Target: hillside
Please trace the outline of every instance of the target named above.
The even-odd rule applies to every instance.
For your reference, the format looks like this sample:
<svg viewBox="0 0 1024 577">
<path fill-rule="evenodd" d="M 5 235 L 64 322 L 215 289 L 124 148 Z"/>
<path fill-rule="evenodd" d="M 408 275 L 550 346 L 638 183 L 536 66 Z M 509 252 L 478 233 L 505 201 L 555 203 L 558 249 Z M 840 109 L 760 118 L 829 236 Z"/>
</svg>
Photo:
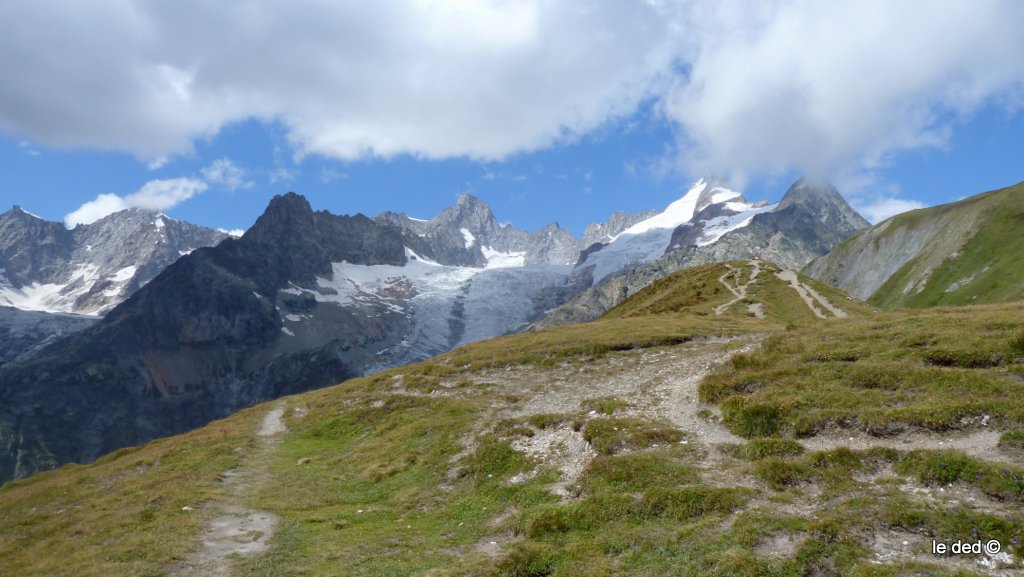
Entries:
<svg viewBox="0 0 1024 577">
<path fill-rule="evenodd" d="M 884 308 L 937 306 L 1006 302 L 1024 299 L 1024 200 L 1024 182 L 1011 187 L 978 195 L 953 203 L 900 214 L 858 234 L 840 245 L 831 253 L 812 262 L 804 269 L 806 274 L 842 288 L 858 298 Z"/>
<path fill-rule="evenodd" d="M 79 575 L 556 575 L 1020 575 L 1022 527 L 1017 519 L 1024 497 L 1024 388 L 1024 305 L 994 305 L 883 315 L 798 276 L 796 281 L 848 315 L 821 320 L 771 264 L 734 262 L 685 271 L 649 288 L 593 323 L 501 338 L 463 347 L 435 359 L 254 407 L 185 435 L 124 449 L 87 466 L 72 465 L 0 486 L 0 564 L 14 574 Z M 1006 548 L 995 556 L 940 557 L 930 554 L 931 540 L 998 539 Z M 759 302 L 766 313 L 761 319 L 746 307 Z"/>
</svg>

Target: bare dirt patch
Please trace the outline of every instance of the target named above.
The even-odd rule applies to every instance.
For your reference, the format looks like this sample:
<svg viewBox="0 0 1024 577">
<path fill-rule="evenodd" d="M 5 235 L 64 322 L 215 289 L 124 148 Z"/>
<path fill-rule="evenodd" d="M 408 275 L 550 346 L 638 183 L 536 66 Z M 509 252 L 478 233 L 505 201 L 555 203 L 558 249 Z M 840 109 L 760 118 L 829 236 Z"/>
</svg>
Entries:
<svg viewBox="0 0 1024 577">
<path fill-rule="evenodd" d="M 531 437 L 517 439 L 511 444 L 514 448 L 542 461 L 547 466 L 554 466 L 562 472 L 559 480 L 551 486 L 551 490 L 564 499 L 570 497 L 569 486 L 577 480 L 579 476 L 596 454 L 594 450 L 579 431 L 574 431 L 570 426 L 562 425 L 555 428 L 543 429 Z M 535 470 L 530 473 L 518 475 L 511 482 L 522 482 L 536 475 L 537 471 Z"/>
<path fill-rule="evenodd" d="M 755 552 L 761 555 L 770 556 L 774 556 L 791 557 L 795 554 L 799 547 L 807 538 L 806 534 L 779 533 L 767 536 L 759 540 L 754 547 Z"/>
</svg>

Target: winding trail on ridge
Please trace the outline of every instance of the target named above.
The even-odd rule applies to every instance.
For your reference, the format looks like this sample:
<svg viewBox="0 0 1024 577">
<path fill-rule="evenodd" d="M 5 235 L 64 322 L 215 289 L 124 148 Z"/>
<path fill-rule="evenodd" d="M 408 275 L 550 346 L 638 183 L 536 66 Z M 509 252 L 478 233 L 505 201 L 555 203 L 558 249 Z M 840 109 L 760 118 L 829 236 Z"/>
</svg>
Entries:
<svg viewBox="0 0 1024 577">
<path fill-rule="evenodd" d="M 741 271 L 728 264 L 724 264 L 730 270 L 719 277 L 717 281 L 724 286 L 733 294 L 735 298 L 714 308 L 715 316 L 721 315 L 733 305 L 747 297 L 747 289 L 751 284 L 755 282 L 761 271 L 759 260 L 754 259 L 747 262 L 751 267 L 751 273 L 746 283 L 742 283 L 741 275 Z M 758 318 L 764 318 L 763 309 L 761 303 L 754 303 L 747 306 L 748 310 Z M 729 276 L 734 276 L 736 283 L 735 287 L 728 282 Z"/>
<path fill-rule="evenodd" d="M 798 274 L 795 271 L 786 269 L 775 273 L 776 277 L 785 282 L 788 282 L 790 287 L 794 289 L 816 317 L 823 319 L 829 318 L 815 305 L 815 301 L 831 313 L 836 318 L 845 318 L 848 316 L 846 312 L 831 304 L 826 298 L 815 291 L 807 284 L 800 282 Z"/>
<path fill-rule="evenodd" d="M 222 477 L 223 493 L 221 500 L 210 505 L 220 509 L 220 514 L 209 521 L 200 540 L 200 545 L 180 566 L 168 573 L 173 577 L 228 577 L 232 574 L 231 559 L 233 555 L 250 556 L 266 551 L 279 523 L 278 517 L 272 513 L 254 510 L 243 506 L 246 497 L 253 492 L 268 479 L 267 465 L 270 455 L 280 443 L 282 433 L 288 431 L 283 419 L 284 403 L 279 403 L 265 415 L 256 430 L 257 446 L 244 460 L 242 465 L 225 473 Z"/>
</svg>

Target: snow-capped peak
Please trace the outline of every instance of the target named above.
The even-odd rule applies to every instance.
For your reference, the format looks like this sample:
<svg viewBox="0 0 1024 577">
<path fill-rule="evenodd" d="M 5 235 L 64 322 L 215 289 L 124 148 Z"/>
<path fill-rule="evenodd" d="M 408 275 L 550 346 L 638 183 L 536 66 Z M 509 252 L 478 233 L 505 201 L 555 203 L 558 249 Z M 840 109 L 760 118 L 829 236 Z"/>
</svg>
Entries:
<svg viewBox="0 0 1024 577">
<path fill-rule="evenodd" d="M 774 207 L 755 207 L 746 202 L 741 193 L 730 189 L 720 183 L 710 184 L 710 179 L 700 178 L 684 196 L 668 205 L 663 211 L 630 227 L 609 239 L 606 246 L 588 255 L 583 264 L 594 264 L 593 279 L 595 283 L 608 275 L 637 264 L 657 259 L 668 250 L 675 230 L 684 225 L 693 226 L 693 239 L 688 243 L 704 246 L 715 242 L 728 232 L 748 225 L 757 213 L 769 210 Z M 701 212 L 714 206 L 720 207 L 707 212 Z"/>
<path fill-rule="evenodd" d="M 652 217 L 638 223 L 611 238 L 608 243 L 612 243 L 621 237 L 628 235 L 640 235 L 656 229 L 674 229 L 683 224 L 691 221 L 696 213 L 709 205 L 718 204 L 742 197 L 741 193 L 731 190 L 720 184 L 710 185 L 708 179 L 702 178 L 695 183 L 683 197 L 671 203 L 661 212 Z"/>
</svg>

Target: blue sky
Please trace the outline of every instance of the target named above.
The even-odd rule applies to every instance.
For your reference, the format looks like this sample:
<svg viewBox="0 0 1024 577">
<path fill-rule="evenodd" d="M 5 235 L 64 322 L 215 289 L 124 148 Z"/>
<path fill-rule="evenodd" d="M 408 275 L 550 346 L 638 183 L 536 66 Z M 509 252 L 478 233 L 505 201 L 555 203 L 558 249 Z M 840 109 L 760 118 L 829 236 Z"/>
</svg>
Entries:
<svg viewBox="0 0 1024 577">
<path fill-rule="evenodd" d="M 345 214 L 398 210 L 426 219 L 469 192 L 487 201 L 500 219 L 531 230 L 555 220 L 575 233 L 617 210 L 659 209 L 678 197 L 701 175 L 722 176 L 753 200 L 777 200 L 801 173 L 828 178 L 872 221 L 912 207 L 939 204 L 1024 180 L 1024 97 L 1023 42 L 1012 24 L 1024 22 L 1022 3 L 991 1 L 918 7 L 871 1 L 850 8 L 814 2 L 598 2 L 581 12 L 578 2 L 393 0 L 374 3 L 309 4 L 250 2 L 241 9 L 188 1 L 165 6 L 145 2 L 97 3 L 92 10 L 62 8 L 62 3 L 14 1 L 0 13 L 0 118 L 0 208 L 15 204 L 51 220 L 88 220 L 125 205 L 158 206 L 174 217 L 217 228 L 246 229 L 274 195 L 291 190 L 307 195 L 314 208 Z M 899 33 L 900 44 L 878 42 Z M 292 38 L 288 43 L 267 43 L 266 38 Z M 46 28 L 50 38 L 26 33 Z"/>
</svg>

